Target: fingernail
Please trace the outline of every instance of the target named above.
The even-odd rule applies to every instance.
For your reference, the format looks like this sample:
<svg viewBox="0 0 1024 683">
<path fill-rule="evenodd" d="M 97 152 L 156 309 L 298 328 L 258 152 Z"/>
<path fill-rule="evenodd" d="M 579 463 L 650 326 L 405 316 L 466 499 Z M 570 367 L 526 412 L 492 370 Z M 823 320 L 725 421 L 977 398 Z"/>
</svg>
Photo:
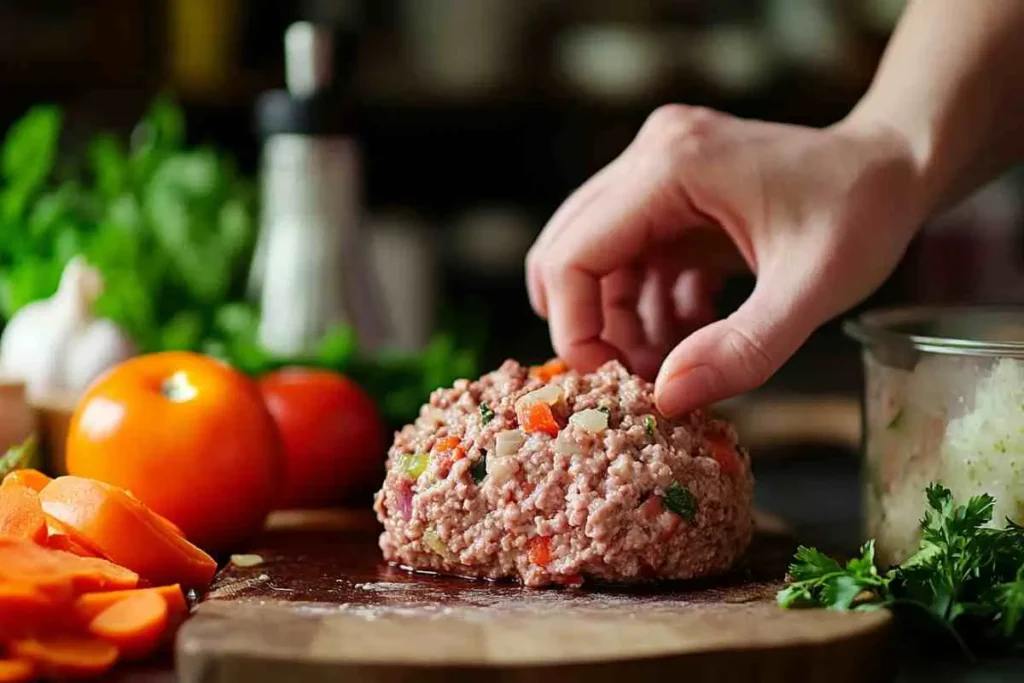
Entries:
<svg viewBox="0 0 1024 683">
<path fill-rule="evenodd" d="M 712 371 L 707 365 L 698 365 L 677 373 L 666 380 L 665 384 L 655 396 L 659 411 L 669 417 L 673 417 L 699 406 L 710 393 L 712 386 Z"/>
</svg>

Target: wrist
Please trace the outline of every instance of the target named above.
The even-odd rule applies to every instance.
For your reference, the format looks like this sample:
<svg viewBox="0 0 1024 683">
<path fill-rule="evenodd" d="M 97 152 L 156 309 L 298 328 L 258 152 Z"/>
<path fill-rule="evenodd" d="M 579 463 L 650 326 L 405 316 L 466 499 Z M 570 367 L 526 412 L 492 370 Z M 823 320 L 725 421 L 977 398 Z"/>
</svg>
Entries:
<svg viewBox="0 0 1024 683">
<path fill-rule="evenodd" d="M 833 126 L 834 131 L 869 151 L 864 156 L 868 164 L 879 163 L 891 168 L 898 167 L 905 171 L 900 174 L 905 181 L 892 191 L 899 193 L 898 202 L 904 207 L 913 223 L 912 229 L 916 231 L 924 220 L 937 209 L 942 200 L 934 181 L 932 142 L 929 135 L 886 115 L 869 102 L 863 101 L 848 116 Z"/>
</svg>

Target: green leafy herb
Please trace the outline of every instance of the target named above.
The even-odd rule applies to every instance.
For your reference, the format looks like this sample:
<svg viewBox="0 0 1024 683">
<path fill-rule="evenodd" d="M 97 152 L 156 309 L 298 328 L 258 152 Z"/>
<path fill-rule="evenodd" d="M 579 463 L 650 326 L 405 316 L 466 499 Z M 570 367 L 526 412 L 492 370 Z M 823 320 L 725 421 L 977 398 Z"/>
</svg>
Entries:
<svg viewBox="0 0 1024 683">
<path fill-rule="evenodd" d="M 486 462 L 487 455 L 484 451 L 479 459 L 471 468 L 471 474 L 475 483 L 479 484 L 487 477 Z"/>
<path fill-rule="evenodd" d="M 838 610 L 909 606 L 926 614 L 968 650 L 1024 650 L 1024 528 L 1007 519 L 1004 529 L 990 527 L 995 500 L 989 495 L 974 496 L 963 505 L 956 504 L 950 491 L 934 483 L 925 490 L 928 508 L 921 522 L 920 549 L 905 562 L 881 574 L 875 563 L 873 542 L 862 547 L 861 555 L 842 565 L 816 550 L 800 547 L 789 569 L 790 584 L 778 594 L 778 603 L 784 607 L 822 607 Z"/>
<path fill-rule="evenodd" d="M 67 159 L 58 159 L 63 117 L 58 107 L 36 106 L 8 130 L 0 150 L 0 320 L 7 320 L 27 304 L 53 295 L 67 260 L 81 254 L 102 273 L 106 285 L 95 312 L 120 324 L 144 352 L 173 349 L 202 351 L 219 358 L 250 374 L 257 374 L 291 365 L 325 368 L 351 376 L 374 400 L 391 430 L 412 421 L 431 391 L 477 373 L 477 353 L 487 321 L 467 321 L 465 312 L 445 329 L 461 326 L 458 343 L 454 333 L 439 334 L 418 353 L 369 353 L 359 348 L 354 331 L 343 326 L 329 332 L 313 352 L 297 357 L 281 357 L 267 352 L 258 341 L 259 308 L 246 301 L 248 272 L 255 248 L 258 204 L 254 184 L 237 172 L 233 159 L 213 148 L 187 146 L 184 114 L 168 96 L 156 98 L 126 141 L 106 133 L 95 134 L 82 149 L 69 149 Z"/>
<path fill-rule="evenodd" d="M 644 424 L 647 435 L 652 438 L 654 437 L 657 425 L 656 418 L 652 415 L 647 415 L 644 419 Z"/>
<path fill-rule="evenodd" d="M 495 413 L 486 402 L 482 402 L 480 406 L 480 412 L 483 424 L 488 424 L 495 417 Z"/>
<path fill-rule="evenodd" d="M 596 409 L 608 416 L 612 415 L 611 414 L 611 410 L 609 406 L 605 405 L 601 405 Z"/>
<path fill-rule="evenodd" d="M 32 435 L 21 443 L 7 450 L 0 458 L 0 479 L 11 472 L 19 469 L 38 468 L 40 456 L 36 437 Z"/>
<path fill-rule="evenodd" d="M 693 522 L 697 511 L 697 501 L 695 497 L 689 489 L 677 483 L 673 483 L 666 492 L 663 501 L 666 508 L 672 512 L 678 515 L 688 522 Z"/>
</svg>

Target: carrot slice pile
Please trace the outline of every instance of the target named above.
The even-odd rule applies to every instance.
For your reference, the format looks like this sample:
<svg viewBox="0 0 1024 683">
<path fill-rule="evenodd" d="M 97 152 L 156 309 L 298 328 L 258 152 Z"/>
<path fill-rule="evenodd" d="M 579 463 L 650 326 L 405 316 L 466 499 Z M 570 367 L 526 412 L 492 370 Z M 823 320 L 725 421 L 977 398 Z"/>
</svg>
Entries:
<svg viewBox="0 0 1024 683">
<path fill-rule="evenodd" d="M 104 610 L 91 621 L 88 627 L 89 633 L 105 641 L 117 646 L 122 656 L 129 659 L 138 659 L 150 655 L 160 643 L 168 621 L 168 607 L 166 601 L 158 594 L 146 591 L 141 591 L 136 594 L 124 598 Z"/>
<path fill-rule="evenodd" d="M 205 589 L 217 568 L 214 559 L 187 541 L 178 527 L 150 510 L 127 491 L 96 481 L 74 477 L 51 478 L 33 470 L 21 470 L 5 477 L 0 486 L 0 683 L 48 678 L 88 677 L 106 673 L 118 660 L 144 658 L 173 641 L 174 634 L 189 612 L 182 586 Z"/>
<path fill-rule="evenodd" d="M 37 492 L 41 491 L 52 479 L 43 473 L 33 469 L 19 469 L 8 474 L 3 480 L 3 484 L 12 483 L 17 483 L 27 487 Z"/>
<path fill-rule="evenodd" d="M 174 531 L 172 526 L 122 489 L 94 480 L 70 476 L 56 478 L 39 493 L 44 512 L 65 525 L 74 534 L 73 539 L 85 547 L 95 548 L 105 557 L 136 572 L 152 585 L 179 583 L 187 587 L 205 587 L 211 581 L 216 570 L 215 560 Z"/>
<path fill-rule="evenodd" d="M 8 649 L 18 659 L 32 661 L 37 673 L 52 677 L 78 677 L 99 675 L 109 670 L 117 660 L 119 652 L 117 646 L 99 638 L 87 636 L 42 636 L 12 641 Z"/>
<path fill-rule="evenodd" d="M 37 670 L 31 661 L 22 659 L 10 659 L 0 658 L 0 683 L 16 683 L 32 680 Z"/>
<path fill-rule="evenodd" d="M 45 517 L 36 491 L 15 480 L 5 479 L 0 488 L 0 535 L 26 539 L 39 543 L 45 540 L 48 532 Z"/>
<path fill-rule="evenodd" d="M 187 611 L 187 606 L 184 598 L 184 594 L 178 584 L 153 588 L 144 588 L 115 591 L 85 593 L 77 597 L 74 607 L 75 613 L 82 622 L 87 624 L 107 609 L 124 600 L 144 593 L 157 596 L 166 604 L 169 617 L 171 621 L 183 619 Z"/>
</svg>

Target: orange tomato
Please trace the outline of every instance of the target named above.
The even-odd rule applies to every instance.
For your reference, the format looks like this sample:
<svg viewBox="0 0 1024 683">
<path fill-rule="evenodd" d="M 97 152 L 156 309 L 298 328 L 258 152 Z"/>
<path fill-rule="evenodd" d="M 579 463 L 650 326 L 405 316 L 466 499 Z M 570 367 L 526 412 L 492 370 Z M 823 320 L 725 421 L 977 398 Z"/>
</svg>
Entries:
<svg viewBox="0 0 1024 683">
<path fill-rule="evenodd" d="M 203 355 L 186 352 L 166 352 L 133 358 L 119 365 L 94 382 L 79 403 L 70 423 L 66 454 L 67 471 L 72 475 L 96 479 L 128 490 L 138 500 L 179 527 L 191 542 L 211 552 L 229 548 L 259 530 L 274 501 L 285 470 L 280 435 L 254 382 L 222 362 Z"/>
</svg>

